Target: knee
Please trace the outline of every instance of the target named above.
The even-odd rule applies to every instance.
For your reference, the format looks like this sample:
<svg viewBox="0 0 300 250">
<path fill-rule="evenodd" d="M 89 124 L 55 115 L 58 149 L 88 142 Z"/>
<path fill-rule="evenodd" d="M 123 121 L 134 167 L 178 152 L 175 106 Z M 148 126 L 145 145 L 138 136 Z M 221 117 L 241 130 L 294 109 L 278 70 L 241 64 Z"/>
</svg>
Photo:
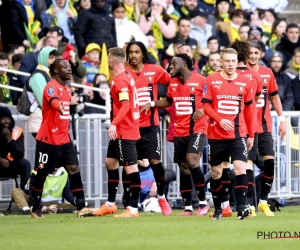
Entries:
<svg viewBox="0 0 300 250">
<path fill-rule="evenodd" d="M 197 168 L 199 166 L 200 156 L 199 156 L 195 154 L 188 154 L 186 161 L 187 160 L 188 167 L 192 169 Z"/>
<path fill-rule="evenodd" d="M 118 168 L 118 161 L 115 159 L 110 158 L 106 158 L 105 161 L 105 165 L 107 170 L 114 170 Z"/>
<path fill-rule="evenodd" d="M 188 165 L 184 164 L 180 164 L 179 169 L 180 167 L 180 173 L 184 175 L 188 175 L 192 173 L 190 171 Z"/>
<path fill-rule="evenodd" d="M 71 174 L 76 174 L 80 172 L 80 169 L 78 165 L 69 165 L 67 166 L 66 167 L 66 168 L 68 172 L 68 174 L 73 175 Z"/>
<path fill-rule="evenodd" d="M 216 167 L 212 167 L 211 170 L 211 176 L 213 179 L 217 179 L 221 178 L 222 174 L 222 168 L 217 166 Z"/>
</svg>

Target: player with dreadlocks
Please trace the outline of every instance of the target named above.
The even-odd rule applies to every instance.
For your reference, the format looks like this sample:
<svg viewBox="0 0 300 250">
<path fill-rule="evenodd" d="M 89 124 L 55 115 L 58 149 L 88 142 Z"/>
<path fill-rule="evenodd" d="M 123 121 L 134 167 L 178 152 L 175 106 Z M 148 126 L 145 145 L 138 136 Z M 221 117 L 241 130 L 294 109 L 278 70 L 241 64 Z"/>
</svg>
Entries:
<svg viewBox="0 0 300 250">
<path fill-rule="evenodd" d="M 172 211 L 164 195 L 164 188 L 165 172 L 161 160 L 161 149 L 160 122 L 157 108 L 151 106 L 151 110 L 148 114 L 142 113 L 140 116 L 139 125 L 141 138 L 137 143 L 137 151 L 139 160 L 148 159 L 152 168 L 157 185 L 158 199 L 163 215 L 170 215 Z M 136 85 L 139 106 L 156 101 L 158 97 L 158 90 L 157 83 L 165 84 L 169 83 L 171 76 L 161 67 L 157 65 L 148 64 L 147 50 L 144 44 L 138 41 L 132 41 L 127 45 L 126 54 L 127 61 L 129 65 L 125 68 L 134 78 Z M 123 178 L 122 178 L 126 200 L 129 196 L 129 182 L 123 169 Z M 142 165 L 144 162 L 139 161 Z M 149 167 L 145 165 L 144 167 Z"/>
<path fill-rule="evenodd" d="M 74 201 L 77 207 L 77 216 L 80 217 L 90 215 L 94 209 L 86 208 L 83 188 L 77 155 L 69 134 L 69 125 L 70 115 L 69 111 L 71 98 L 71 90 L 66 84 L 71 79 L 72 73 L 71 67 L 68 61 L 61 59 L 56 59 L 50 66 L 50 74 L 53 79 L 45 86 L 43 93 L 43 100 L 42 111 L 43 117 L 41 126 L 36 138 L 35 169 L 37 172 L 32 188 L 31 213 L 32 218 L 39 218 L 43 217 L 39 207 L 42 195 L 44 183 L 48 174 L 52 174 L 54 170 L 60 168 L 62 164 L 68 172 L 70 181 L 71 190 L 74 196 Z"/>
<path fill-rule="evenodd" d="M 205 81 L 204 77 L 198 74 L 193 74 L 191 70 L 193 66 L 193 60 L 186 54 L 178 54 L 170 61 L 170 72 L 172 79 L 169 84 L 168 90 L 166 98 L 156 101 L 146 103 L 140 110 L 141 114 L 147 115 L 151 111 L 151 107 L 160 108 L 170 107 L 173 103 L 175 107 L 174 148 L 174 160 L 178 165 L 180 169 L 180 189 L 185 206 L 185 211 L 177 215 L 188 216 L 193 215 L 193 209 L 191 201 L 191 190 L 192 192 L 191 174 L 193 179 L 195 188 L 199 199 L 199 208 L 196 214 L 198 216 L 205 216 L 210 209 L 206 201 L 204 176 L 199 165 L 201 155 L 203 151 L 206 138 L 207 116 L 203 114 L 203 104 L 198 100 L 201 100 Z"/>
</svg>

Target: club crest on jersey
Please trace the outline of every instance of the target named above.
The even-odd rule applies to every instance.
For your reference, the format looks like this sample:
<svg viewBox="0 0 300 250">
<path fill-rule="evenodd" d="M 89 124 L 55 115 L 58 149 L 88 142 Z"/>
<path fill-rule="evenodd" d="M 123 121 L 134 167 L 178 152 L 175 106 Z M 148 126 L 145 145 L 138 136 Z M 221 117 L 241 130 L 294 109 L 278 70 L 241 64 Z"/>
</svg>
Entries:
<svg viewBox="0 0 300 250">
<path fill-rule="evenodd" d="M 150 75 L 148 78 L 148 82 L 152 82 L 152 77 Z"/>
<path fill-rule="evenodd" d="M 50 96 L 54 95 L 54 87 L 52 86 L 48 88 L 47 92 L 48 96 Z"/>
<path fill-rule="evenodd" d="M 239 91 L 242 92 L 243 92 L 243 87 L 239 87 Z"/>
<path fill-rule="evenodd" d="M 192 86 L 190 89 L 190 92 L 194 92 L 195 90 L 194 86 L 193 88 Z"/>
<path fill-rule="evenodd" d="M 263 79 L 263 84 L 267 84 L 267 79 Z"/>
<path fill-rule="evenodd" d="M 204 83 L 203 94 L 206 94 L 207 92 L 207 83 Z"/>
</svg>

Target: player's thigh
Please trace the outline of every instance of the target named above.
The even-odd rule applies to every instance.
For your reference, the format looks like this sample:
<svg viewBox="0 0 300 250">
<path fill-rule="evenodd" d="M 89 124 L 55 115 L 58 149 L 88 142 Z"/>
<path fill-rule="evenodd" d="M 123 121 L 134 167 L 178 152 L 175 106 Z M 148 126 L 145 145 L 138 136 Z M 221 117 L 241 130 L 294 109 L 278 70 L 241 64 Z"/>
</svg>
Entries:
<svg viewBox="0 0 300 250">
<path fill-rule="evenodd" d="M 258 136 L 256 132 L 254 135 L 254 141 L 253 146 L 249 152 L 248 153 L 248 159 L 252 161 L 252 162 L 256 160 L 258 152 Z"/>
<path fill-rule="evenodd" d="M 197 133 L 198 134 L 193 134 L 189 136 L 188 146 L 186 160 L 189 165 L 194 165 L 194 167 L 198 166 L 199 165 L 199 161 L 205 146 L 206 138 L 205 134 Z"/>
<path fill-rule="evenodd" d="M 137 163 L 136 141 L 137 140 L 126 140 L 118 139 L 116 140 L 117 146 L 117 158 L 119 161 L 119 165 L 122 166 L 129 166 L 136 165 Z"/>
<path fill-rule="evenodd" d="M 149 160 L 153 159 L 160 160 L 161 158 L 161 137 L 160 130 L 159 126 L 150 126 L 152 127 L 140 128 L 140 133 L 141 137 L 139 140 L 138 144 L 139 146 L 138 151 L 139 159 L 149 159 Z"/>
<path fill-rule="evenodd" d="M 73 142 L 69 142 L 68 144 L 63 145 L 62 159 L 63 165 L 67 170 L 69 174 L 74 174 L 79 172 L 79 165 L 78 156 L 74 146 Z"/>
<path fill-rule="evenodd" d="M 275 156 L 275 146 L 274 139 L 272 133 L 266 132 L 268 133 L 264 133 L 258 134 L 258 150 L 261 156 Z"/>
<path fill-rule="evenodd" d="M 231 142 L 228 144 L 229 154 L 231 157 L 232 162 L 234 163 L 234 161 L 240 161 L 247 162 L 248 158 L 248 154 L 247 139 L 245 138 L 237 138 L 229 141 Z"/>
<path fill-rule="evenodd" d="M 117 151 L 117 140 L 110 140 L 108 145 L 107 150 L 106 158 L 112 158 L 116 159 L 118 158 Z"/>
<path fill-rule="evenodd" d="M 186 162 L 186 157 L 188 145 L 188 141 L 186 137 L 174 137 L 174 163 L 177 163 L 180 167 L 180 164 Z"/>
<path fill-rule="evenodd" d="M 228 143 L 229 145 L 228 140 L 216 140 L 208 139 L 208 148 L 209 162 L 210 166 L 218 166 L 224 161 L 228 160 L 229 156 Z"/>
<path fill-rule="evenodd" d="M 41 141 L 37 141 L 36 144 L 35 165 L 35 169 L 42 174 L 51 174 L 54 172 L 55 168 L 58 168 L 62 166 L 61 156 L 62 150 L 62 146 L 58 145 L 53 145 L 45 143 Z"/>
</svg>

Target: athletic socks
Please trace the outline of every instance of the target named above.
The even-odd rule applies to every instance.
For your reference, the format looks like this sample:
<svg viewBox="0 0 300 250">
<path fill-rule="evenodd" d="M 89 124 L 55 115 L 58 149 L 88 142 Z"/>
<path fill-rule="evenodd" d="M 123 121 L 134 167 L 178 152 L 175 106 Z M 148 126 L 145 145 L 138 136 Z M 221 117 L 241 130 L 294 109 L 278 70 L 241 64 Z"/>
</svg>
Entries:
<svg viewBox="0 0 300 250">
<path fill-rule="evenodd" d="M 204 175 L 199 166 L 196 168 L 190 168 L 191 174 L 193 179 L 194 185 L 197 195 L 199 199 L 199 201 L 206 201 L 205 184 L 205 182 Z"/>
<path fill-rule="evenodd" d="M 80 172 L 75 174 L 70 174 L 69 177 L 70 181 L 70 185 L 71 191 L 74 197 L 74 201 L 77 207 L 77 210 L 80 210 L 85 207 L 85 199 L 84 194 L 82 181 Z"/>
<path fill-rule="evenodd" d="M 35 211 L 39 209 L 39 207 L 41 200 L 43 189 L 44 183 L 46 179 L 45 176 L 39 174 L 39 172 L 37 172 L 37 173 L 34 180 L 31 190 L 31 195 L 30 206 L 33 206 L 33 209 L 31 210 Z"/>
<path fill-rule="evenodd" d="M 240 174 L 242 175 L 237 175 L 236 178 L 235 193 L 236 195 L 237 207 L 239 210 L 239 206 L 242 205 L 246 205 L 246 199 L 247 195 L 248 185 L 247 175 L 245 174 Z"/>
<path fill-rule="evenodd" d="M 215 210 L 221 210 L 222 191 L 222 187 L 221 178 L 217 179 L 216 179 L 211 178 L 210 181 L 210 190 L 212 194 L 213 202 L 214 202 Z"/>
<path fill-rule="evenodd" d="M 222 186 L 222 204 L 229 201 L 229 196 L 230 182 L 230 178 L 229 173 L 230 169 L 228 168 L 223 168 L 221 180 Z"/>
<path fill-rule="evenodd" d="M 264 170 L 262 174 L 261 181 L 261 192 L 260 199 L 263 200 L 267 200 L 267 198 L 272 186 L 274 175 L 274 159 L 269 159 L 264 161 Z"/>
<path fill-rule="evenodd" d="M 185 206 L 185 207 L 193 205 L 192 204 L 192 200 L 191 195 L 192 189 L 191 176 L 189 175 L 183 175 L 180 171 L 180 192 L 182 197 L 182 201 Z"/>
<path fill-rule="evenodd" d="M 141 186 L 141 182 L 139 172 L 135 172 L 130 174 L 129 173 L 128 177 L 130 181 L 130 193 L 129 206 L 133 208 L 138 208 L 138 203 L 140 191 Z"/>
<path fill-rule="evenodd" d="M 164 194 L 164 190 L 165 172 L 162 164 L 161 162 L 152 166 L 151 164 L 152 172 L 153 170 L 155 181 L 156 179 L 157 189 L 158 195 L 162 196 Z"/>
<path fill-rule="evenodd" d="M 129 179 L 124 167 L 123 166 L 122 177 L 122 181 L 124 193 L 124 196 L 127 206 L 130 198 L 130 179 Z"/>
<path fill-rule="evenodd" d="M 108 176 L 108 197 L 107 201 L 111 202 L 115 202 L 116 198 L 117 188 L 118 190 L 119 178 L 119 170 L 117 169 L 113 170 L 107 170 Z"/>
<path fill-rule="evenodd" d="M 247 177 L 248 181 L 248 186 L 247 201 L 247 205 L 248 203 L 251 207 L 253 205 L 253 201 L 254 185 L 254 181 L 253 170 L 247 169 L 246 172 Z"/>
</svg>

